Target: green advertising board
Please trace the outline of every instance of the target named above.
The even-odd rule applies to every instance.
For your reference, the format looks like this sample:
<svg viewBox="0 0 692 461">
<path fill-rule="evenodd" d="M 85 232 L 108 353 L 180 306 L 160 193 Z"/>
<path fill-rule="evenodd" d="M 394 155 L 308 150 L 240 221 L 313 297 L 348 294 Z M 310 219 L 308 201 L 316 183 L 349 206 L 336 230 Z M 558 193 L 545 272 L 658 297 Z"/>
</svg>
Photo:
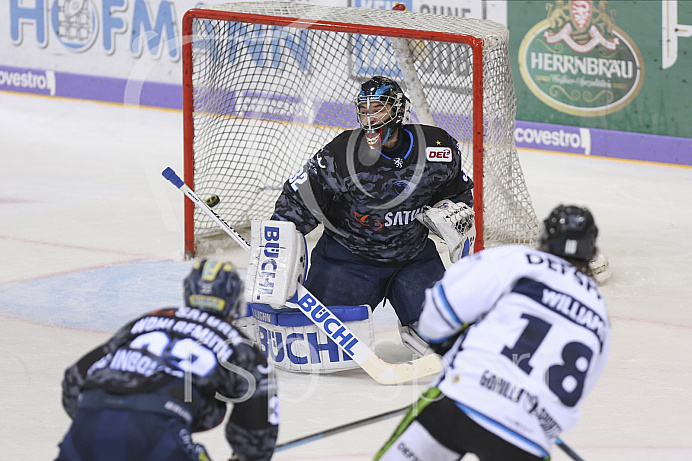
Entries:
<svg viewBox="0 0 692 461">
<path fill-rule="evenodd" d="M 692 25 L 692 1 L 660 1 L 545 0 L 541 1 L 507 1 L 513 76 L 518 99 L 517 120 L 668 136 L 692 138 Z"/>
</svg>

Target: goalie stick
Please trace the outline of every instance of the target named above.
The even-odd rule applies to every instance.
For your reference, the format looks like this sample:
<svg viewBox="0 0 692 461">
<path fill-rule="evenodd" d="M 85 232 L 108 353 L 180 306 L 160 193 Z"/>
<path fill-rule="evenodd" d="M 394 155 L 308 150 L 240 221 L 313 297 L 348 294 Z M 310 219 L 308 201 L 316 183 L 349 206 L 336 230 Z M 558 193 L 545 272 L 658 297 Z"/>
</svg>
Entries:
<svg viewBox="0 0 692 461">
<path fill-rule="evenodd" d="M 443 363 L 438 355 L 430 355 L 408 362 L 392 364 L 383 360 L 378 356 L 364 343 L 337 317 L 302 285 L 298 284 L 296 294 L 287 301 L 287 305 L 293 305 L 301 310 L 316 326 L 335 342 L 340 349 L 349 356 L 378 383 L 387 385 L 404 383 L 439 373 Z M 244 249 L 249 252 L 251 248 L 250 244 L 193 192 L 175 172 L 168 166 L 161 174 L 180 190 Z M 335 333 L 339 334 L 341 341 L 334 338 Z M 331 330 L 324 325 L 334 325 Z"/>
</svg>

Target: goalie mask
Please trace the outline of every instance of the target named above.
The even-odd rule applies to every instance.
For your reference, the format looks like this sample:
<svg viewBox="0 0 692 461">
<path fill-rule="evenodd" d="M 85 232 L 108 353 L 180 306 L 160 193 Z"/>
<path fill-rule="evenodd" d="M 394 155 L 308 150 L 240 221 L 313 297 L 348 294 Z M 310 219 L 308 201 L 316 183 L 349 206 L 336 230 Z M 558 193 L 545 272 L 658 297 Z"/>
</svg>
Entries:
<svg viewBox="0 0 692 461">
<path fill-rule="evenodd" d="M 200 260 L 195 263 L 190 273 L 184 280 L 184 299 L 187 306 L 215 313 L 227 318 L 233 318 L 238 317 L 244 289 L 243 283 L 240 278 L 234 265 L 228 262 L 209 260 Z"/>
<path fill-rule="evenodd" d="M 567 259 L 588 262 L 596 252 L 596 241 L 598 230 L 593 217 L 588 209 L 576 206 L 570 206 L 558 205 L 544 221 L 538 244 L 539 249 Z"/>
<path fill-rule="evenodd" d="M 387 142 L 396 131 L 404 124 L 408 123 L 410 116 L 410 102 L 399 85 L 394 81 L 384 76 L 375 76 L 361 85 L 361 89 L 355 99 L 358 122 L 365 132 L 365 136 L 369 147 L 374 149 Z"/>
</svg>

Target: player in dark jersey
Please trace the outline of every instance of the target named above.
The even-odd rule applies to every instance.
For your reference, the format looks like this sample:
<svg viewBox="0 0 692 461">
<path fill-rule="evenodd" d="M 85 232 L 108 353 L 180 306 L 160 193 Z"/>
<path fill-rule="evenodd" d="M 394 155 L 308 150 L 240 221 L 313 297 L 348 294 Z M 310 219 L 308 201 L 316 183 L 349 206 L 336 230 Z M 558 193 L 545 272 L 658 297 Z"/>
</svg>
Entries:
<svg viewBox="0 0 692 461">
<path fill-rule="evenodd" d="M 243 284 L 232 264 L 218 261 L 199 261 L 184 281 L 186 307 L 162 309 L 148 313 L 126 324 L 108 341 L 87 354 L 66 370 L 63 385 L 63 406 L 73 422 L 60 446 L 59 461 L 172 461 L 209 460 L 203 445 L 192 442 L 191 433 L 208 430 L 222 423 L 228 402 L 235 403 L 224 432 L 237 460 L 268 460 L 272 457 L 278 432 L 278 400 L 273 373 L 263 354 L 232 326 L 231 320 L 240 310 Z"/>
<path fill-rule="evenodd" d="M 304 286 L 327 305 L 356 305 L 367 304 L 374 308 L 385 298 L 391 302 L 402 325 L 413 326 L 420 316 L 425 290 L 442 277 L 444 266 L 433 241 L 428 238 L 428 229 L 414 217 L 425 209 L 445 199 L 472 205 L 472 182 L 463 171 L 461 155 L 457 141 L 441 128 L 407 123 L 410 112 L 410 103 L 398 84 L 389 78 L 377 76 L 362 84 L 355 101 L 360 129 L 344 131 L 313 156 L 304 167 L 284 184 L 282 193 L 276 203 L 272 219 L 292 221 L 304 236 L 322 223 L 325 229 L 311 254 L 311 266 Z"/>
</svg>

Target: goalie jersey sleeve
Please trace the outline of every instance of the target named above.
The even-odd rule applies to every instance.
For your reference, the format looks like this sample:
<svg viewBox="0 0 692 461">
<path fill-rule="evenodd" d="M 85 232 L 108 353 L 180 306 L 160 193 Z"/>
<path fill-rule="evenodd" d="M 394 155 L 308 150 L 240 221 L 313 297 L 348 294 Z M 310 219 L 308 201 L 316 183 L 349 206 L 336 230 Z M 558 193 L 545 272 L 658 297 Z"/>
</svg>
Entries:
<svg viewBox="0 0 692 461">
<path fill-rule="evenodd" d="M 438 384 L 443 393 L 458 403 L 459 407 L 480 425 L 517 446 L 538 456 L 546 456 L 559 434 L 573 427 L 579 418 L 581 404 L 601 375 L 609 353 L 610 323 L 601 294 L 595 282 L 559 257 L 523 246 L 510 245 L 484 250 L 453 265 L 436 285 L 427 291 L 418 331 L 424 339 L 434 343 L 441 343 L 457 335 L 466 325 L 470 325 L 444 356 L 449 366 Z"/>
<path fill-rule="evenodd" d="M 334 239 L 353 253 L 377 263 L 405 262 L 416 256 L 424 247 L 429 230 L 414 217 L 426 206 L 431 206 L 443 199 L 463 201 L 472 207 L 472 193 L 473 183 L 463 171 L 461 155 L 457 141 L 440 128 L 420 125 L 405 125 L 400 131 L 398 144 L 391 150 L 370 150 L 363 141 L 363 130 L 344 131 L 311 158 L 308 163 L 284 184 L 282 193 L 276 202 L 273 219 L 293 221 L 300 233 L 307 234 L 321 222 Z"/>
<path fill-rule="evenodd" d="M 163 390 L 174 399 L 185 402 L 185 411 L 189 411 L 191 432 L 205 431 L 222 423 L 228 402 L 235 403 L 226 427 L 226 436 L 234 451 L 244 460 L 267 460 L 271 458 L 278 434 L 278 411 L 276 382 L 263 354 L 226 320 L 194 308 L 183 307 L 158 310 L 145 315 L 125 325 L 107 342 L 91 351 L 65 371 L 63 383 L 63 405 L 70 418 L 77 414 L 79 393 L 86 389 L 100 389 L 113 394 L 141 394 Z M 187 398 L 185 393 L 186 379 L 192 379 L 192 399 Z"/>
</svg>

